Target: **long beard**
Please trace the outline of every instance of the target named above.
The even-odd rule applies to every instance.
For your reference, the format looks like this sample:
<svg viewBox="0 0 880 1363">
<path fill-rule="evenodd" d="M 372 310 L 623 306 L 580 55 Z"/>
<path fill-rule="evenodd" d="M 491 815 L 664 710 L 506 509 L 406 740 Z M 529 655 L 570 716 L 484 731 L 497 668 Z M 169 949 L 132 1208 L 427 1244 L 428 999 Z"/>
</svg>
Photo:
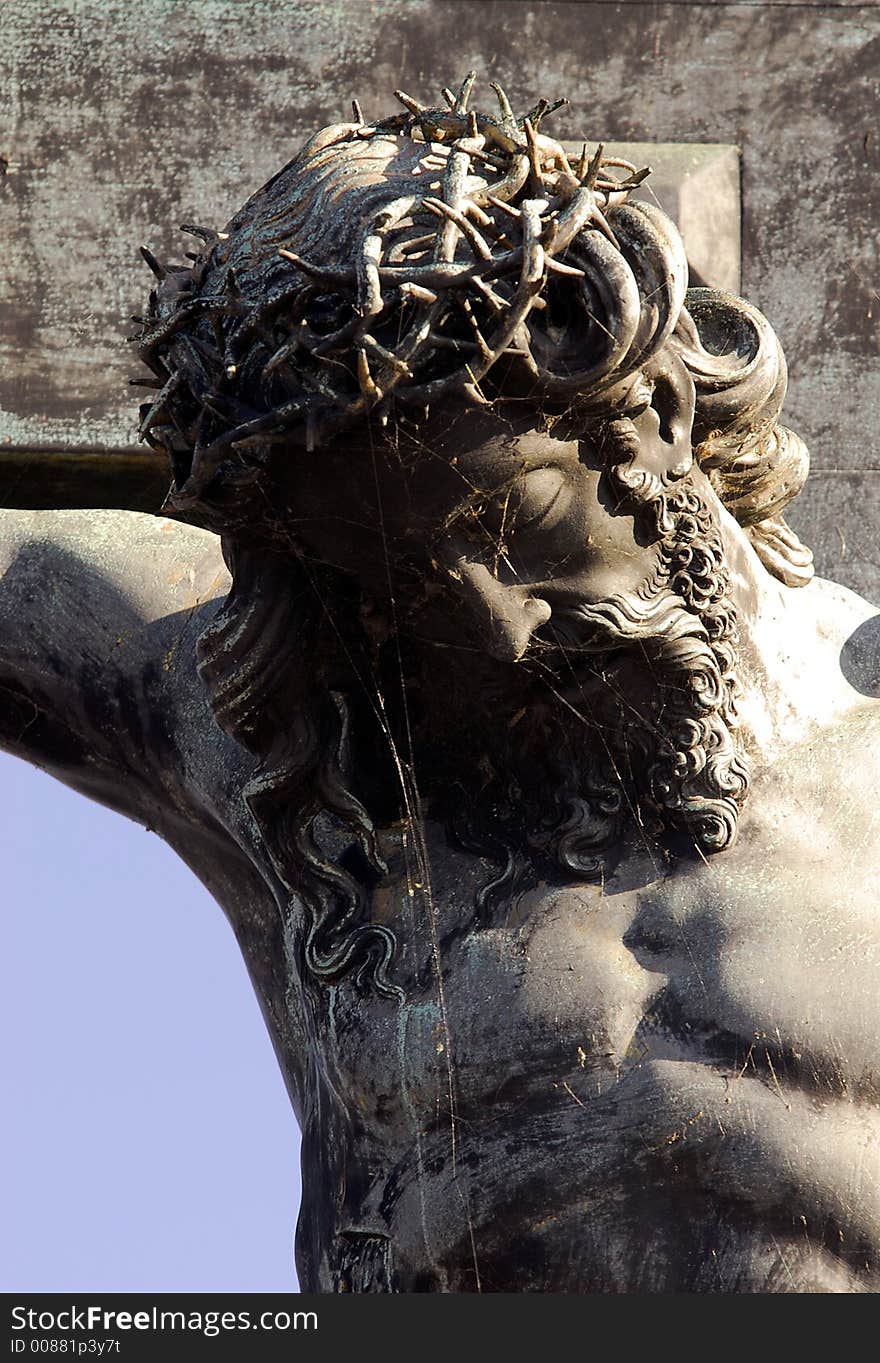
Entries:
<svg viewBox="0 0 880 1363">
<path fill-rule="evenodd" d="M 729 646 L 722 651 L 714 646 L 706 623 L 670 586 L 654 584 L 641 598 L 617 598 L 593 607 L 582 607 L 562 625 L 571 642 L 553 646 L 542 660 L 545 684 L 559 704 L 567 727 L 580 725 L 583 754 L 572 766 L 566 825 L 553 834 L 556 859 L 571 871 L 596 869 L 596 854 L 632 825 L 645 836 L 658 837 L 668 830 L 686 833 L 703 852 L 718 852 L 731 845 L 736 834 L 739 809 L 748 787 L 747 769 L 736 731 L 734 656 Z M 606 815 L 601 830 L 596 814 Z"/>
<path fill-rule="evenodd" d="M 748 769 L 737 730 L 736 621 L 720 537 L 709 508 L 687 484 L 662 499 L 667 531 L 660 536 L 660 567 L 636 595 L 581 606 L 553 618 L 523 661 L 495 681 L 476 678 L 470 667 L 458 710 L 451 700 L 454 740 L 445 751 L 448 761 L 437 787 L 454 793 L 445 812 L 458 840 L 506 865 L 498 889 L 524 867 L 598 879 L 629 832 L 654 844 L 674 831 L 704 855 L 731 847 L 748 787 Z M 444 678 L 446 707 L 452 694 Z"/>
</svg>

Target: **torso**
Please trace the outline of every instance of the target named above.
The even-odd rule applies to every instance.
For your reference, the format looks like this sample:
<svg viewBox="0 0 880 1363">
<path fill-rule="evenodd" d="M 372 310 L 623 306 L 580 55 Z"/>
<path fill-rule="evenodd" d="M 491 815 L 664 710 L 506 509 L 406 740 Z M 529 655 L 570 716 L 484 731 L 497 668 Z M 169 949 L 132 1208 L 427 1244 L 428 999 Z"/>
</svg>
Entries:
<svg viewBox="0 0 880 1363">
<path fill-rule="evenodd" d="M 880 832 L 871 796 L 880 770 L 880 729 L 872 706 L 777 762 L 756 782 L 735 848 L 717 857 L 662 865 L 653 849 L 634 847 L 605 885 L 539 886 L 495 911 L 491 926 L 475 926 L 472 905 L 487 866 L 449 848 L 439 828 L 429 828 L 432 893 L 410 896 L 394 832 L 386 837 L 393 873 L 376 894 L 374 915 L 393 924 L 400 944 L 395 972 L 407 1001 L 370 1000 L 345 982 L 329 991 L 321 1037 L 324 1069 L 368 1152 L 369 1173 L 338 1211 L 342 1237 L 388 1237 L 391 1286 L 399 1290 L 704 1291 L 875 1290 L 880 1231 L 880 1004 L 876 987 L 880 942 L 876 894 Z"/>
<path fill-rule="evenodd" d="M 426 828 L 433 894 L 408 894 L 398 829 L 383 837 L 391 874 L 375 892 L 371 916 L 393 925 L 399 946 L 391 973 L 406 995 L 402 1005 L 344 983 L 323 989 L 312 1020 L 298 998 L 257 833 L 240 794 L 255 761 L 216 729 L 195 672 L 195 642 L 223 585 L 215 540 L 202 532 L 124 513 L 68 513 L 52 520 L 54 541 L 23 513 L 21 564 L 8 549 L 4 674 L 37 685 L 45 720 L 21 723 L 13 706 L 6 744 L 89 794 L 155 826 L 211 886 L 234 924 L 303 1125 L 304 1174 L 298 1262 L 303 1290 L 787 1291 L 876 1290 L 880 1221 L 880 1113 L 877 1106 L 880 829 L 875 814 L 880 757 L 880 708 L 851 691 L 846 714 L 757 772 L 732 851 L 664 865 L 651 850 L 633 844 L 604 885 L 540 886 L 495 908 L 489 924 L 475 925 L 474 900 L 493 868 L 451 847 L 439 825 Z M 811 624 L 831 660 L 823 675 L 831 686 L 842 640 L 873 614 L 869 606 L 825 583 Z M 79 673 L 53 664 L 59 618 L 66 620 L 70 655 L 106 659 L 105 712 L 82 711 Z M 25 567 L 54 592 L 31 590 Z M 94 620 L 108 635 L 96 656 Z M 141 554 L 132 568 L 134 530 Z"/>
</svg>

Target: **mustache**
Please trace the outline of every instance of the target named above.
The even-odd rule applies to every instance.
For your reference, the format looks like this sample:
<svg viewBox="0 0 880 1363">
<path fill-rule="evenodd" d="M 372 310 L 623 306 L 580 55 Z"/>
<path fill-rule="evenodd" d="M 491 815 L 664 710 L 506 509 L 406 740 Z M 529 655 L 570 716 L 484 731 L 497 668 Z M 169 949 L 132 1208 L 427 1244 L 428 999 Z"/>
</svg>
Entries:
<svg viewBox="0 0 880 1363">
<path fill-rule="evenodd" d="M 592 657 L 637 644 L 649 645 L 661 656 L 688 640 L 708 643 L 708 633 L 700 618 L 687 609 L 681 598 L 669 588 L 662 588 L 649 596 L 615 595 L 600 603 L 579 603 L 554 611 L 550 619 L 535 632 L 528 654 L 547 662 L 554 656 Z"/>
</svg>

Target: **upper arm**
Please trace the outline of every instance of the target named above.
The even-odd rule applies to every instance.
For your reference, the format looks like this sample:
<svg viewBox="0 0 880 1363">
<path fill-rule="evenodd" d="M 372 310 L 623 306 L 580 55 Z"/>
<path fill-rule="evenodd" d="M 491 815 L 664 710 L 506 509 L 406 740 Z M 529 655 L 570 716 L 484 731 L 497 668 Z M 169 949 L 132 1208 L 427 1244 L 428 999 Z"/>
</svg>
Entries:
<svg viewBox="0 0 880 1363">
<path fill-rule="evenodd" d="M 232 924 L 254 982 L 292 1094 L 299 1091 L 298 1057 L 306 1051 L 304 1025 L 290 992 L 277 907 L 251 822 L 240 792 L 255 761 L 215 724 L 196 669 L 195 644 L 219 597 L 228 590 L 229 579 L 215 535 L 167 520 L 124 511 L 0 512 L 0 746 L 40 766 L 76 790 L 150 826 L 170 843 L 222 904 Z"/>
<path fill-rule="evenodd" d="M 189 723 L 210 725 L 210 716 L 194 702 L 200 695 L 194 664 L 195 640 L 208 604 L 227 589 L 228 577 L 215 535 L 167 520 L 125 511 L 0 512 L 0 746 L 41 766 L 84 793 L 151 823 L 153 807 L 181 799 L 180 750 L 173 733 L 175 711 L 186 707 Z"/>
</svg>

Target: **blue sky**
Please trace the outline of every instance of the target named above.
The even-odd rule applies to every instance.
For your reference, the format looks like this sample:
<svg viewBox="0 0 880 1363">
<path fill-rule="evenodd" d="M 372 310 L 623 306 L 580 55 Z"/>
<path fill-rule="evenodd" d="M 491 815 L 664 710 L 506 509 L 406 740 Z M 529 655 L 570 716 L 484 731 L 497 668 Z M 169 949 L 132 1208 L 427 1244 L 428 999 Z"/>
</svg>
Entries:
<svg viewBox="0 0 880 1363">
<path fill-rule="evenodd" d="M 281 1291 L 295 1289 L 292 1246 L 299 1196 L 299 1137 L 269 1040 L 232 934 L 218 906 L 179 859 L 155 835 L 74 793 L 18 760 L 0 753 L 0 851 L 3 865 L 5 940 L 0 976 L 4 1120 L 0 1127 L 5 1232 L 0 1245 L 0 1291 Z"/>
</svg>

